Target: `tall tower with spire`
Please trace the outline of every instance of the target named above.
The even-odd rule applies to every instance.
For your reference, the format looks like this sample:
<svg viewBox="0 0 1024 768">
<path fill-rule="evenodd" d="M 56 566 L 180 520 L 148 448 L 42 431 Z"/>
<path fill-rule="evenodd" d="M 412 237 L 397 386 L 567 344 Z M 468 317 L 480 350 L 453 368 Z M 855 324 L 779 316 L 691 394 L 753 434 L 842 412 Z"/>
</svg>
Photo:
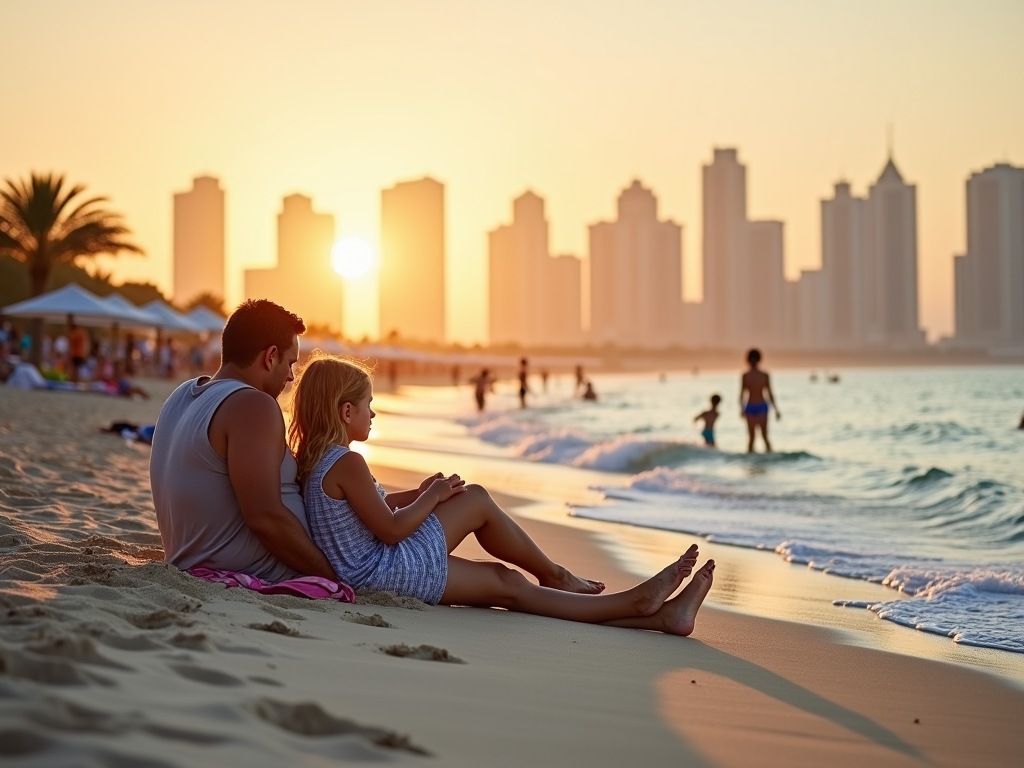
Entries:
<svg viewBox="0 0 1024 768">
<path fill-rule="evenodd" d="M 864 207 L 864 239 L 865 269 L 862 308 L 867 344 L 899 348 L 924 344 L 924 336 L 919 326 L 916 200 L 916 186 L 906 183 L 890 155 L 881 175 L 870 188 Z"/>
<path fill-rule="evenodd" d="M 853 195 L 849 183 L 842 181 L 835 184 L 833 198 L 821 201 L 822 273 L 824 296 L 824 332 L 828 346 L 842 348 L 856 347 L 862 343 L 864 332 L 865 277 L 864 240 L 864 199 Z"/>
</svg>

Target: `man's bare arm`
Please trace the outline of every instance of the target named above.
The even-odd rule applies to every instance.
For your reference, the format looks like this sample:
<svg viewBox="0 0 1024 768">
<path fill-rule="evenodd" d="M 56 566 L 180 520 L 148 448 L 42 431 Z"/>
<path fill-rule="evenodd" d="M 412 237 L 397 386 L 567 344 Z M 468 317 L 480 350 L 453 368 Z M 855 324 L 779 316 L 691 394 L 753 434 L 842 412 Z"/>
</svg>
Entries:
<svg viewBox="0 0 1024 768">
<path fill-rule="evenodd" d="M 321 551 L 309 538 L 300 522 L 281 500 L 280 472 L 285 448 L 284 425 L 279 406 L 266 394 L 252 390 L 244 390 L 227 399 L 216 416 L 226 441 L 225 449 L 229 478 L 238 501 L 244 522 L 270 552 L 289 567 L 301 573 L 336 580 L 337 576 Z"/>
</svg>

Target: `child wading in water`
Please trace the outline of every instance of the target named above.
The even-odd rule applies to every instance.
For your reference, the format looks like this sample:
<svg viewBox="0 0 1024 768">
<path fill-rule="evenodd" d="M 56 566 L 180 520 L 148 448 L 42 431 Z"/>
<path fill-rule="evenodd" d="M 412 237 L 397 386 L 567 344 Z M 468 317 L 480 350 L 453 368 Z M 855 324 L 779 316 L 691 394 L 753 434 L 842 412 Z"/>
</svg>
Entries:
<svg viewBox="0 0 1024 768">
<path fill-rule="evenodd" d="M 706 445 L 710 447 L 716 447 L 714 431 L 714 427 L 719 415 L 718 406 L 721 402 L 721 397 L 717 394 L 713 394 L 710 401 L 711 408 L 695 417 L 694 421 L 704 420 L 704 428 L 701 433 Z"/>
<path fill-rule="evenodd" d="M 696 545 L 655 576 L 627 591 L 603 595 L 604 584 L 580 578 L 552 561 L 479 485 L 468 485 L 458 476 L 431 475 L 415 490 L 387 494 L 372 476 L 363 456 L 348 449 L 352 441 L 366 441 L 373 417 L 371 372 L 355 362 L 321 355 L 306 365 L 297 383 L 289 438 L 296 454 L 311 534 L 340 578 L 356 588 L 365 587 L 392 591 L 433 603 L 503 608 L 569 620 L 655 630 L 684 635 L 692 633 L 696 614 L 713 581 L 714 562 L 709 560 L 675 599 L 669 599 L 695 566 L 698 554 Z M 487 552 L 536 576 L 539 586 L 502 563 L 470 561 L 449 554 L 472 532 Z"/>
</svg>

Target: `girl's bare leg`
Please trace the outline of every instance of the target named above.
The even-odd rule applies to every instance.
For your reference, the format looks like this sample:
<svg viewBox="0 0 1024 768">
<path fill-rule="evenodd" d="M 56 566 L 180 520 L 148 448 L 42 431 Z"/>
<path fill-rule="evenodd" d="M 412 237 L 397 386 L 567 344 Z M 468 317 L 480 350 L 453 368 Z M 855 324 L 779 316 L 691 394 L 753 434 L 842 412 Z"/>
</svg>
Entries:
<svg viewBox="0 0 1024 768">
<path fill-rule="evenodd" d="M 690 583 L 674 598 L 665 602 L 656 614 L 651 616 L 613 620 L 604 623 L 611 626 L 646 629 L 685 636 L 690 635 L 694 629 L 696 615 L 712 585 L 715 564 L 713 560 L 709 560 L 693 577 Z"/>
<path fill-rule="evenodd" d="M 465 492 L 454 496 L 436 507 L 435 512 L 444 530 L 449 555 L 472 532 L 481 546 L 491 555 L 526 570 L 537 578 L 541 586 L 564 591 L 586 594 L 598 594 L 606 587 L 602 582 L 588 580 L 576 576 L 562 566 L 551 561 L 522 528 L 498 506 L 483 487 L 469 484 Z"/>
<path fill-rule="evenodd" d="M 522 612 L 587 623 L 600 623 L 620 619 L 653 618 L 692 569 L 682 557 L 648 580 L 626 591 L 604 595 L 587 595 L 566 592 L 533 584 L 520 573 L 499 563 L 469 561 L 449 555 L 448 581 L 440 602 L 446 604 L 499 607 Z"/>
<path fill-rule="evenodd" d="M 754 417 L 748 415 L 746 418 L 748 430 L 748 453 L 754 453 L 756 430 Z"/>
</svg>

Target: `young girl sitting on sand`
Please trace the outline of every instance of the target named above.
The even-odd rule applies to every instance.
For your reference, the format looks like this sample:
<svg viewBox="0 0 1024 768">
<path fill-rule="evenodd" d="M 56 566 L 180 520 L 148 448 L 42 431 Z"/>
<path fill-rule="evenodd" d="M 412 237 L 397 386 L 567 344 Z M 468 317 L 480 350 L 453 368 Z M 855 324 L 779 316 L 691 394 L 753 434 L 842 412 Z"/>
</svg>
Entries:
<svg viewBox="0 0 1024 768">
<path fill-rule="evenodd" d="M 430 603 L 497 607 L 568 620 L 656 630 L 682 635 L 691 634 L 697 612 L 712 583 L 714 562 L 709 560 L 675 599 L 669 599 L 695 566 L 698 553 L 696 545 L 655 576 L 627 591 L 603 595 L 604 584 L 579 578 L 551 560 L 479 485 L 467 485 L 458 475 L 429 477 L 415 490 L 387 494 L 375 480 L 362 456 L 348 448 L 353 441 L 366 441 L 373 420 L 371 371 L 354 361 L 319 354 L 305 366 L 297 381 L 289 438 L 298 463 L 298 481 L 303 485 L 307 518 L 314 541 L 326 555 L 338 577 L 352 586 L 392 591 Z M 470 561 L 449 554 L 472 532 L 487 552 L 536 576 L 539 586 L 502 563 Z"/>
</svg>

